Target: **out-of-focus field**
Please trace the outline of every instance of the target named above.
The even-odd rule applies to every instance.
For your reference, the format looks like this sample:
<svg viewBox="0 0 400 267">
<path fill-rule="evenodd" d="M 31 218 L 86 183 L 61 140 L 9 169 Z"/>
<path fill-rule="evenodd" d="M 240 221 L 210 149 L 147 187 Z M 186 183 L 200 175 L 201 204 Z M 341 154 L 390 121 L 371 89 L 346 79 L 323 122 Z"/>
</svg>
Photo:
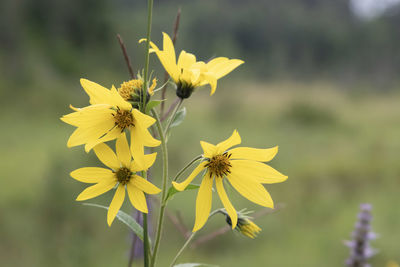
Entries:
<svg viewBox="0 0 400 267">
<path fill-rule="evenodd" d="M 360 202 L 373 204 L 373 230 L 381 236 L 372 245 L 380 251 L 372 260 L 373 266 L 384 266 L 388 260 L 399 260 L 400 216 L 398 208 L 400 181 L 399 153 L 400 149 L 400 93 L 393 91 L 379 94 L 365 90 L 351 90 L 322 82 L 308 83 L 230 83 L 222 81 L 214 96 L 210 97 L 206 88 L 202 89 L 184 103 L 188 110 L 187 118 L 171 135 L 169 145 L 172 177 L 185 163 L 202 152 L 198 141 L 203 140 L 215 143 L 225 139 L 236 129 L 241 133 L 243 146 L 268 147 L 279 145 L 279 154 L 269 165 L 290 176 L 285 183 L 267 186 L 276 203 L 283 203 L 285 207 L 275 213 L 264 216 L 255 221 L 263 230 L 257 239 L 251 240 L 236 233 L 228 233 L 183 254 L 180 262 L 201 262 L 226 266 L 260 266 L 287 267 L 297 266 L 334 267 L 342 265 L 349 252 L 342 242 L 350 237 Z M 131 237 L 127 227 L 116 220 L 110 229 L 106 224 L 106 213 L 102 210 L 84 206 L 73 200 L 85 186 L 69 177 L 69 172 L 82 166 L 96 166 L 100 164 L 91 151 L 89 158 L 81 147 L 67 149 L 66 141 L 73 128 L 60 122 L 59 117 L 67 112 L 70 102 L 78 106 L 85 106 L 87 99 L 77 80 L 68 90 L 58 90 L 57 82 L 52 83 L 38 95 L 33 93 L 15 104 L 10 103 L 2 107 L 0 115 L 1 126 L 0 233 L 0 266 L 126 266 Z M 167 219 L 159 260 L 161 266 L 167 266 L 185 240 L 178 231 Z M 194 220 L 195 191 L 178 194 L 170 203 L 170 212 L 179 208 L 188 227 L 192 227 Z M 233 190 L 227 190 L 236 208 L 261 209 L 241 197 Z M 205 234 L 224 225 L 223 217 L 213 217 L 198 235 Z M 109 204 L 110 193 L 87 202 Z M 159 175 L 155 171 L 154 182 L 160 186 Z M 214 207 L 222 206 L 215 194 Z M 123 211 L 132 212 L 126 200 Z"/>
</svg>

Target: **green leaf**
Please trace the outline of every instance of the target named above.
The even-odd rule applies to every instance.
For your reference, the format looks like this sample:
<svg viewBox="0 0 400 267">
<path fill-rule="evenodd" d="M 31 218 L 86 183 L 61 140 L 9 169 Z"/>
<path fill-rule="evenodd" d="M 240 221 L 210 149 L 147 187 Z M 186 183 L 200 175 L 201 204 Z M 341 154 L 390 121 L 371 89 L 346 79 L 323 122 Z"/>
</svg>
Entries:
<svg viewBox="0 0 400 267">
<path fill-rule="evenodd" d="M 184 107 L 176 113 L 175 117 L 170 126 L 170 128 L 175 127 L 181 124 L 183 121 L 186 115 L 186 108 Z"/>
<path fill-rule="evenodd" d="M 174 267 L 218 267 L 217 265 L 213 265 L 201 263 L 181 263 L 183 264 L 174 265 Z"/>
<path fill-rule="evenodd" d="M 181 191 L 176 190 L 174 186 L 171 186 L 168 191 L 166 200 L 167 200 L 173 197 L 172 196 Z M 184 191 L 198 189 L 200 186 L 201 185 L 189 184 L 185 189 Z"/>
<path fill-rule="evenodd" d="M 165 100 L 152 100 L 148 102 L 146 106 L 146 110 L 145 111 L 147 115 L 153 107 L 154 108 L 160 104 L 160 103 L 164 101 Z"/>
<path fill-rule="evenodd" d="M 136 220 L 126 213 L 120 210 L 117 214 L 116 217 L 122 222 L 126 225 L 142 240 L 143 240 L 143 229 L 141 225 L 136 222 Z M 83 205 L 96 207 L 101 208 L 108 210 L 108 207 L 96 204 L 90 203 L 83 203 Z"/>
</svg>

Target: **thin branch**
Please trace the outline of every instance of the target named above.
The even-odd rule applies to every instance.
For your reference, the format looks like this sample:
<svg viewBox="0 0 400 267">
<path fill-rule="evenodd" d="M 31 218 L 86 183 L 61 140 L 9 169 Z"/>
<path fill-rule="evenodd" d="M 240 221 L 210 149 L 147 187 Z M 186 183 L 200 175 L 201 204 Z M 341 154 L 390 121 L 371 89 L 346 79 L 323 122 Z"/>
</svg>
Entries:
<svg viewBox="0 0 400 267">
<path fill-rule="evenodd" d="M 164 121 L 175 108 L 178 103 L 180 102 L 181 98 L 177 97 L 176 99 L 171 105 L 167 111 L 161 119 L 161 122 Z M 162 104 L 165 102 L 163 101 L 161 104 Z"/>
<path fill-rule="evenodd" d="M 175 45 L 177 40 L 179 27 L 180 21 L 181 12 L 181 8 L 179 8 L 177 14 L 174 25 L 174 32 L 172 42 L 173 40 L 174 47 Z M 165 104 L 164 101 L 161 103 L 160 112 L 160 117 L 164 117 L 163 113 L 164 113 Z M 160 99 L 165 99 L 166 95 L 166 90 L 167 86 L 164 86 L 162 90 L 162 98 Z M 164 83 L 166 83 L 168 81 L 169 77 L 168 73 L 166 72 L 165 71 L 164 79 Z"/>
<path fill-rule="evenodd" d="M 124 56 L 125 61 L 127 65 L 129 73 L 130 73 L 131 79 L 136 79 L 131 63 L 130 59 L 127 53 L 125 45 L 120 35 L 118 34 L 117 33 L 117 38 L 119 42 L 120 46 Z"/>
<path fill-rule="evenodd" d="M 170 212 L 167 209 L 166 211 L 166 215 L 168 218 L 179 231 L 185 239 L 189 238 L 189 237 L 191 234 L 191 232 L 187 230 L 186 226 L 185 226 L 181 220 L 181 218 L 177 213 L 177 216 L 175 216 Z"/>
<path fill-rule="evenodd" d="M 192 243 L 191 248 L 195 248 L 200 245 L 209 241 L 230 231 L 231 229 L 232 228 L 227 225 L 216 230 L 215 231 L 200 237 L 196 241 Z M 276 205 L 275 209 L 271 209 L 267 208 L 261 210 L 257 212 L 252 216 L 254 219 L 270 214 L 274 213 L 280 210 L 284 207 L 284 204 L 280 203 Z"/>
</svg>

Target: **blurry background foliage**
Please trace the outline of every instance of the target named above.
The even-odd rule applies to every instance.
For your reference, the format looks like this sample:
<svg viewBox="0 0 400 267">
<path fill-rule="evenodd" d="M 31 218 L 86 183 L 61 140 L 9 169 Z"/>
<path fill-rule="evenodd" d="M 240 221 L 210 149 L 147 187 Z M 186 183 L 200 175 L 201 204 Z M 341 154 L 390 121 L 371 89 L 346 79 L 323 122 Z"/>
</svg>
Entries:
<svg viewBox="0 0 400 267">
<path fill-rule="evenodd" d="M 162 31 L 170 33 L 178 6 L 183 8 L 177 48 L 195 53 L 202 61 L 218 55 L 243 59 L 246 63 L 221 81 L 215 95 L 210 99 L 207 88 L 199 90 L 185 104 L 188 108 L 187 118 L 170 139 L 171 175 L 201 151 L 198 141 L 203 140 L 216 143 L 228 137 L 235 128 L 240 132 L 244 146 L 263 147 L 280 146 L 280 152 L 270 164 L 290 177 L 284 184 L 268 186 L 276 203 L 285 203 L 285 209 L 254 221 L 264 230 L 255 241 L 230 233 L 185 253 L 181 259 L 230 266 L 340 266 L 349 255 L 341 240 L 349 238 L 360 202 L 370 202 L 373 206 L 373 229 L 382 236 L 371 245 L 381 251 L 372 261 L 374 266 L 383 266 L 390 259 L 399 261 L 400 216 L 397 206 L 399 199 L 400 104 L 399 83 L 400 51 L 400 6 L 395 4 L 375 16 L 361 16 L 353 6 L 356 1 L 340 0 L 248 0 L 155 1 L 153 39 L 159 45 Z M 69 112 L 68 105 L 85 106 L 88 99 L 79 84 L 79 78 L 84 77 L 109 87 L 113 84 L 117 86 L 129 77 L 115 35 L 121 33 L 136 70 L 144 64 L 144 45 L 137 44 L 138 39 L 145 36 L 146 1 L 68 0 L 2 0 L 0 4 L 0 119 L 1 123 L 0 226 L 0 266 L 126 266 L 131 233 L 117 221 L 108 229 L 105 211 L 83 206 L 73 200 L 85 186 L 69 178 L 69 172 L 79 167 L 100 165 L 92 152 L 87 156 L 81 147 L 66 149 L 66 141 L 73 129 L 59 120 L 60 116 Z M 166 266 L 183 242 L 183 238 L 172 224 L 167 220 L 161 258 Z M 171 204 L 171 212 L 179 208 L 188 227 L 193 226 L 195 194 L 186 192 L 175 197 Z M 230 194 L 237 210 L 245 207 L 258 209 L 231 190 Z M 218 216 L 210 220 L 204 234 L 225 224 Z M 152 64 L 161 84 L 163 73 L 157 58 L 152 57 Z M 111 195 L 106 195 L 94 200 L 100 204 L 108 205 Z M 132 209 L 126 202 L 123 210 L 131 213 Z M 155 170 L 154 181 L 159 185 L 158 174 Z"/>
</svg>

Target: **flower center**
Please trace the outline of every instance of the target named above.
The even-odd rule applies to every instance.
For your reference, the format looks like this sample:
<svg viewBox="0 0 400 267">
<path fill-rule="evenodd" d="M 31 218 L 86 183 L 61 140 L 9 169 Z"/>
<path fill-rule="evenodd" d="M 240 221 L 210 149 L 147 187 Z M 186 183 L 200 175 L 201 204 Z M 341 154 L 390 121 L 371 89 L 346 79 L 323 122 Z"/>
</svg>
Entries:
<svg viewBox="0 0 400 267">
<path fill-rule="evenodd" d="M 121 132 L 126 128 L 130 126 L 134 126 L 134 120 L 131 112 L 126 110 L 121 110 L 118 108 L 115 114 L 113 114 L 115 121 L 115 125 L 121 129 Z"/>
<path fill-rule="evenodd" d="M 129 181 L 132 175 L 132 173 L 128 168 L 124 167 L 123 167 L 119 169 L 118 169 L 115 174 L 118 181 L 123 185 L 127 184 Z"/>
<path fill-rule="evenodd" d="M 122 97 L 124 100 L 129 101 L 134 100 L 134 95 L 141 91 L 142 90 L 143 82 L 142 80 L 137 79 L 135 80 L 131 80 L 127 82 L 123 82 L 118 90 L 118 92 Z"/>
<path fill-rule="evenodd" d="M 214 156 L 210 159 L 208 159 L 209 162 L 204 166 L 208 168 L 208 169 L 210 173 L 210 176 L 215 175 L 222 178 L 223 176 L 228 174 L 229 172 L 230 174 L 230 169 L 232 166 L 230 163 L 230 159 L 231 155 L 226 152 L 221 155 L 218 155 Z"/>
</svg>

